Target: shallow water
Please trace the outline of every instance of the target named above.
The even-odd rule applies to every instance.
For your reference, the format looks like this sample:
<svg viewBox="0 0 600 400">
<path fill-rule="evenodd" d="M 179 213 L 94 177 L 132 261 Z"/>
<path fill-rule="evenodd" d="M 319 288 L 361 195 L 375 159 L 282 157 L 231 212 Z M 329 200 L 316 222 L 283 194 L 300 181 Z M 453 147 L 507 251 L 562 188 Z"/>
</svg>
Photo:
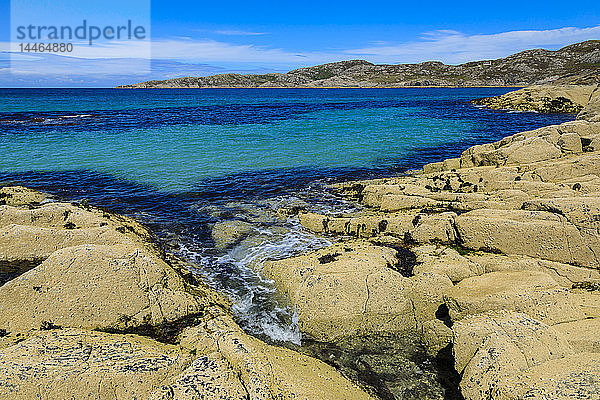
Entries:
<svg viewBox="0 0 600 400">
<path fill-rule="evenodd" d="M 166 244 L 194 263 L 214 287 L 232 296 L 239 323 L 250 332 L 277 341 L 300 342 L 296 317 L 277 296 L 272 284 L 250 268 L 267 259 L 281 258 L 327 245 L 329 241 L 302 230 L 294 218 L 282 219 L 275 213 L 279 206 L 303 201 L 328 212 L 350 210 L 355 206 L 333 197 L 321 188 L 324 181 L 394 175 L 430 162 L 457 155 L 470 145 L 493 141 L 513 133 L 570 120 L 573 116 L 488 111 L 469 106 L 467 100 L 508 92 L 507 88 L 420 89 L 246 89 L 182 90 L 47 89 L 0 89 L 0 183 L 21 183 L 46 190 L 69 200 L 87 199 L 91 202 L 135 217 L 148 224 Z M 254 223 L 256 232 L 224 251 L 215 250 L 209 232 L 216 221 L 238 219 Z"/>
</svg>

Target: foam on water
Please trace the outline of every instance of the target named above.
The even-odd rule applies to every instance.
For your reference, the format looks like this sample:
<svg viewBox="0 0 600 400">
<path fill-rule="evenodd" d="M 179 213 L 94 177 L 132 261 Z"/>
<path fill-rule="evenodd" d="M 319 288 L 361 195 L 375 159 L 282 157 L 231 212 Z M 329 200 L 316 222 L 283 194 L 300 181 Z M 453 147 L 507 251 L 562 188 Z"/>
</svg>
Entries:
<svg viewBox="0 0 600 400">
<path fill-rule="evenodd" d="M 279 228 L 276 233 L 270 228 L 256 229 L 257 235 L 271 237 L 248 247 L 243 245 L 237 246 L 218 256 L 208 255 L 204 252 L 193 251 L 183 244 L 180 249 L 181 255 L 195 263 L 198 267 L 197 272 L 203 277 L 208 278 L 209 284 L 229 296 L 233 302 L 233 311 L 239 323 L 247 331 L 258 336 L 267 337 L 276 342 L 289 342 L 300 345 L 301 335 L 299 330 L 297 313 L 278 295 L 273 281 L 264 278 L 260 272 L 262 264 L 266 261 L 289 257 L 330 245 L 330 241 L 307 232 L 300 227 L 297 218 L 292 218 L 277 228 L 288 227 L 289 232 L 282 234 Z"/>
<path fill-rule="evenodd" d="M 250 204 L 236 203 L 238 209 L 250 210 L 254 218 L 261 222 L 255 222 L 252 232 L 243 240 L 225 251 L 216 252 L 210 246 L 199 248 L 193 243 L 181 243 L 178 253 L 199 267 L 195 272 L 206 279 L 211 286 L 230 297 L 233 302 L 232 310 L 238 322 L 247 332 L 274 342 L 289 342 L 300 346 L 302 337 L 299 329 L 297 312 L 278 294 L 274 281 L 265 278 L 261 272 L 265 262 L 294 256 L 331 245 L 331 240 L 316 235 L 304 229 L 300 224 L 297 216 L 291 216 L 285 219 L 275 217 L 279 208 L 297 204 L 307 197 L 319 199 L 311 204 L 311 211 L 330 212 L 339 212 L 355 209 L 350 203 L 336 199 L 323 189 L 322 185 L 311 185 L 293 195 L 279 196 Z M 263 214 L 257 215 L 258 210 L 262 210 Z"/>
</svg>

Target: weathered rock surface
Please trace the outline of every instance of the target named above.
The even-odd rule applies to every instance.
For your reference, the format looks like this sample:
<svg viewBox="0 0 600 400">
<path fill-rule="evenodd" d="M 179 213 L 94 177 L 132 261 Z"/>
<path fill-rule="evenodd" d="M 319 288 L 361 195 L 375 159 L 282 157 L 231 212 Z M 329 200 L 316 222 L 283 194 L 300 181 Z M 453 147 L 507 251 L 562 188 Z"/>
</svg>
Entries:
<svg viewBox="0 0 600 400">
<path fill-rule="evenodd" d="M 46 228 L 68 229 L 89 228 L 107 226 L 109 221 L 108 218 L 100 218 L 94 213 L 72 204 L 62 203 L 47 203 L 39 207 L 31 208 L 25 208 L 6 205 L 0 206 L 0 226 L 19 225 L 29 225 Z"/>
<path fill-rule="evenodd" d="M 551 360 L 562 358 L 571 355 L 572 351 L 564 337 L 552 328 L 524 314 L 501 312 L 482 314 L 457 322 L 453 328 L 454 336 L 454 351 L 457 370 L 462 373 L 461 387 L 463 395 L 469 399 L 504 398 L 497 395 L 498 386 L 515 375 L 519 376 L 523 371 Z"/>
<path fill-rule="evenodd" d="M 64 248 L 86 244 L 106 245 L 133 244 L 127 237 L 106 226 L 97 228 L 65 229 L 46 228 L 34 226 L 13 225 L 0 228 L 0 262 L 7 265 L 34 265 L 47 258 L 56 251 Z"/>
<path fill-rule="evenodd" d="M 0 189 L 0 205 L 8 205 L 13 206 L 36 205 L 50 198 L 51 196 L 45 194 L 31 189 L 20 186 L 6 186 L 1 188 Z"/>
<path fill-rule="evenodd" d="M 524 313 L 538 320 L 551 325 L 585 318 L 584 314 L 571 302 L 568 289 L 562 288 L 548 275 L 542 272 L 528 271 L 508 271 L 504 272 L 493 272 L 465 279 L 446 292 L 446 303 L 450 310 L 450 315 L 454 321 L 462 319 L 470 315 L 475 315 L 489 311 L 509 310 Z"/>
<path fill-rule="evenodd" d="M 409 272 L 395 287 L 404 289 L 409 281 L 414 289 L 397 296 L 413 301 L 417 337 L 430 354 L 441 354 L 452 346 L 457 371 L 462 377 L 460 387 L 466 399 L 596 398 L 598 341 L 595 334 L 600 316 L 600 124 L 596 119 L 597 86 L 589 85 L 585 87 L 563 87 L 556 91 L 538 88 L 512 93 L 504 98 L 530 99 L 522 107 L 559 107 L 555 111 L 574 111 L 573 107 L 584 109 L 576 121 L 520 133 L 495 142 L 468 148 L 460 157 L 426 165 L 422 171 L 399 177 L 333 184 L 331 190 L 364 204 L 365 210 L 346 214 L 327 215 L 300 213 L 300 221 L 305 228 L 326 235 L 365 238 L 375 244 L 391 246 L 414 254 Z M 284 281 L 290 271 L 303 270 L 309 277 L 315 269 L 305 267 L 310 257 L 299 262 L 278 261 L 288 269 L 275 281 Z M 336 299 L 318 294 L 319 305 L 308 304 L 298 315 L 311 317 L 310 311 L 334 303 Z M 375 263 L 356 258 L 362 272 L 353 272 L 354 277 L 363 276 Z M 342 304 L 360 304 L 360 296 L 356 295 Z M 418 293 L 425 297 L 425 307 L 419 308 Z M 576 352 L 589 363 L 569 362 L 577 359 Z M 540 93 L 547 93 L 551 100 L 541 100 Z M 571 100 L 551 103 L 560 96 Z M 340 315 L 333 306 L 328 315 Z M 382 331 L 398 329 L 382 325 Z M 422 277 L 428 277 L 424 284 L 417 286 Z M 294 286 L 290 298 L 294 305 Z"/>
<path fill-rule="evenodd" d="M 590 319 L 586 319 L 555 325 L 554 329 L 565 337 L 573 349 L 580 352 L 600 353 L 600 337 L 597 335 L 600 330 L 600 318 L 594 318 Z"/>
<path fill-rule="evenodd" d="M 596 268 L 600 266 L 600 260 L 597 255 L 600 250 L 600 243 L 595 236 L 589 237 L 584 236 L 579 229 L 560 214 L 543 211 L 513 210 L 487 210 L 483 209 L 473 211 L 463 214 L 456 218 L 456 226 L 463 245 L 470 249 L 524 255 L 554 261 Z"/>
<path fill-rule="evenodd" d="M 483 266 L 476 262 L 472 261 L 468 258 L 459 254 L 456 250 L 443 246 L 429 245 L 417 247 L 412 249 L 415 252 L 417 264 L 413 269 L 414 274 L 425 273 L 432 273 L 445 275 L 453 282 L 459 282 L 470 277 L 480 275 L 486 272 Z"/>
<path fill-rule="evenodd" d="M 371 399 L 368 395 L 346 379 L 331 367 L 321 362 L 290 350 L 267 345 L 243 333 L 228 316 L 217 310 L 217 314 L 205 319 L 202 324 L 183 330 L 180 345 L 163 344 L 141 336 L 113 334 L 75 329 L 57 329 L 32 333 L 29 337 L 11 346 L 0 349 L 3 384 L 0 388 L 0 397 L 29 399 L 84 398 L 104 398 L 127 399 L 134 398 L 167 399 L 315 399 Z"/>
<path fill-rule="evenodd" d="M 491 97 L 479 99 L 472 101 L 473 104 L 485 106 L 487 108 L 499 110 L 533 111 L 545 113 L 579 113 L 599 89 L 597 85 L 584 85 L 580 86 L 568 85 L 556 86 L 558 85 L 541 85 L 528 87 L 496 97 Z"/>
<path fill-rule="evenodd" d="M 135 221 L 125 217 L 107 213 L 101 210 L 72 204 L 50 202 L 39 206 L 37 202 L 32 200 L 48 199 L 47 195 L 21 187 L 6 187 L 1 189 L 8 193 L 13 193 L 12 202 L 14 206 L 0 205 L 0 283 L 4 281 L 3 276 L 15 276 L 37 266 L 54 252 L 62 248 L 84 244 L 112 245 L 121 244 L 132 244 L 152 250 L 152 246 L 147 245 L 152 241 L 152 235 L 147 229 Z"/>
<path fill-rule="evenodd" d="M 26 399 L 86 398 L 143 399 L 324 399 L 371 399 L 369 395 L 334 369 L 320 361 L 293 351 L 268 345 L 246 335 L 227 314 L 227 301 L 207 287 L 186 282 L 172 264 L 167 264 L 161 257 L 162 252 L 153 244 L 150 232 L 132 220 L 90 207 L 59 203 L 38 204 L 48 197 L 23 188 L 3 188 L 1 193 L 10 193 L 8 205 L 0 205 L 0 269 L 0 334 L 0 397 Z M 147 335 L 168 344 L 138 335 Z M 11 267 L 16 273 L 6 273 Z"/>
<path fill-rule="evenodd" d="M 527 369 L 500 382 L 497 392 L 493 397 L 500 399 L 585 399 L 595 400 L 600 399 L 600 354 L 581 353 L 562 358 L 551 360 L 545 363 Z"/>
<path fill-rule="evenodd" d="M 163 261 L 138 248 L 121 246 L 81 245 L 58 250 L 37 267 L 0 286 L 0 328 L 10 332 L 37 329 L 45 322 L 65 327 L 112 329 L 129 329 L 144 325 L 156 325 L 200 313 L 204 302 L 186 291 L 183 280 Z"/>
<path fill-rule="evenodd" d="M 398 262 L 396 251 L 362 242 L 349 242 L 332 246 L 315 252 L 284 260 L 268 262 L 264 265 L 263 273 L 275 281 L 279 289 L 290 301 L 298 311 L 301 330 L 315 338 L 327 342 L 332 342 L 341 337 L 383 331 L 404 332 L 408 334 L 415 333 L 417 329 L 410 295 L 413 288 L 413 282 L 394 269 Z"/>
<path fill-rule="evenodd" d="M 79 398 L 116 399 L 146 398 L 168 378 L 181 374 L 192 361 L 192 355 L 180 351 L 176 346 L 159 343 L 147 338 L 130 335 L 118 335 L 73 329 L 62 329 L 36 332 L 31 337 L 12 346 L 0 350 L 0 397 L 8 399 L 56 399 Z"/>
<path fill-rule="evenodd" d="M 452 212 L 446 212 L 435 215 L 430 215 L 426 213 L 414 212 L 384 214 L 380 213 L 343 217 L 333 217 L 311 213 L 300 213 L 299 217 L 301 224 L 314 232 L 352 236 L 362 238 L 368 238 L 378 236 L 382 234 L 391 235 L 400 238 L 409 238 L 420 243 L 429 243 L 433 242 L 444 243 L 450 243 L 455 240 L 455 232 L 453 226 L 453 221 L 456 214 Z"/>
<path fill-rule="evenodd" d="M 201 356 L 185 372 L 171 383 L 166 383 L 154 397 L 156 399 L 198 399 L 203 397 L 194 393 L 203 388 L 206 377 L 218 387 L 232 387 L 229 381 L 237 379 L 244 389 L 243 393 L 236 385 L 233 390 L 217 391 L 209 398 L 293 399 L 372 399 L 367 394 L 344 378 L 336 370 L 322 362 L 287 349 L 267 345 L 262 342 L 243 333 L 227 315 L 221 315 L 207 320 L 203 324 L 188 328 L 182 333 L 181 346 Z M 227 368 L 221 367 L 225 361 Z M 223 369 L 228 372 L 223 376 Z"/>
<path fill-rule="evenodd" d="M 333 245 L 311 253 L 288 259 L 264 263 L 262 273 L 273 280 L 297 311 L 300 329 L 310 339 L 336 345 L 331 354 L 343 354 L 333 361 L 350 375 L 375 376 L 379 382 L 380 393 L 390 393 L 398 398 L 442 399 L 444 391 L 439 376 L 432 369 L 432 360 L 422 363 L 427 356 L 436 357 L 450 342 L 451 330 L 438 319 L 446 291 L 453 285 L 447 275 L 427 272 L 412 275 L 413 255 L 405 250 L 385 247 L 360 240 L 352 240 Z M 387 353 L 381 349 L 389 349 L 393 353 Z"/>
<path fill-rule="evenodd" d="M 543 272 L 550 276 L 562 287 L 570 288 L 575 285 L 591 281 L 600 280 L 600 271 L 593 269 L 561 263 L 525 256 L 495 254 L 483 252 L 472 252 L 464 256 L 470 261 L 483 268 L 484 272 L 515 271 L 521 271 L 526 270 Z"/>
<path fill-rule="evenodd" d="M 581 112 L 578 116 L 578 119 L 585 120 L 592 122 L 600 122 L 600 93 L 597 89 L 592 95 L 589 102 L 586 104 Z"/>
</svg>

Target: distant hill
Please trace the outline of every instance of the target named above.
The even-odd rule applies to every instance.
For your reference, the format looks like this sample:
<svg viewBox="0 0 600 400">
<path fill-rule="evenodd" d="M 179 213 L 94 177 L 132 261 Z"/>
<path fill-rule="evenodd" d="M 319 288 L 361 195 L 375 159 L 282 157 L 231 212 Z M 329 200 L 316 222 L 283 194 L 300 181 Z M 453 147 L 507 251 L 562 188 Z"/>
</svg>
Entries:
<svg viewBox="0 0 600 400">
<path fill-rule="evenodd" d="M 568 46 L 556 51 L 540 49 L 524 51 L 501 59 L 469 62 L 461 65 L 447 65 L 436 61 L 432 61 L 416 64 L 378 65 L 362 60 L 343 61 L 293 70 L 287 73 L 251 74 L 222 74 L 204 77 L 186 77 L 164 80 L 157 80 L 128 85 L 118 86 L 122 88 L 199 88 L 222 87 L 248 88 L 263 87 L 375 87 L 446 86 L 525 86 L 537 84 L 593 84 L 600 83 L 600 40 L 592 40 Z"/>
</svg>

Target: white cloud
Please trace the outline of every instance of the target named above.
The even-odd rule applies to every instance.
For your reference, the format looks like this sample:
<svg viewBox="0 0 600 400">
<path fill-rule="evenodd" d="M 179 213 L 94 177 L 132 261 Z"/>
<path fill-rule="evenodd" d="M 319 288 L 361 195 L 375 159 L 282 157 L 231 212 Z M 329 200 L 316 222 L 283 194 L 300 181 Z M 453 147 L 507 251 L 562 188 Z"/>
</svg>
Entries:
<svg viewBox="0 0 600 400">
<path fill-rule="evenodd" d="M 8 53 L 11 45 L 7 42 L 0 42 L 0 62 L 8 64 L 7 55 L 11 54 L 13 71 L 23 78 L 27 76 L 89 76 L 91 80 L 113 75 L 130 76 L 129 81 L 153 79 L 163 79 L 178 76 L 197 76 L 228 72 L 254 72 L 285 71 L 299 67 L 343 60 L 361 58 L 376 63 L 406 63 L 436 60 L 452 64 L 470 61 L 503 57 L 522 50 L 537 48 L 555 49 L 570 44 L 600 37 L 600 26 L 586 28 L 567 28 L 533 31 L 516 31 L 493 34 L 468 35 L 457 31 L 442 30 L 423 33 L 421 37 L 414 41 L 394 44 L 388 37 L 368 47 L 326 52 L 304 52 L 251 44 L 239 44 L 207 39 L 198 40 L 187 37 L 176 37 L 153 40 L 151 46 L 145 41 L 99 42 L 90 47 L 85 43 L 75 43 L 75 51 L 67 56 L 52 54 L 45 55 L 17 53 Z M 0 82 L 10 81 L 10 77 L 5 76 Z M 153 68 L 149 72 L 150 58 Z M 4 66 L 1 73 L 6 74 Z M 140 79 L 140 73 L 146 75 Z"/>
<path fill-rule="evenodd" d="M 467 35 L 457 31 L 443 30 L 424 33 L 420 40 L 411 42 L 346 50 L 343 52 L 350 57 L 360 57 L 376 63 L 413 63 L 431 60 L 437 60 L 451 64 L 457 64 L 476 60 L 500 58 L 524 50 L 535 48 L 558 48 L 570 44 L 587 40 L 600 38 L 600 26 L 586 28 L 567 27 L 558 29 L 513 31 L 486 35 Z"/>
<path fill-rule="evenodd" d="M 166 39 L 152 41 L 152 58 L 200 62 L 234 62 L 243 63 L 286 64 L 292 65 L 300 63 L 304 64 L 326 62 L 333 57 L 342 58 L 341 54 L 336 55 L 328 53 L 308 52 L 302 53 L 292 52 L 281 49 L 249 44 L 233 44 L 225 42 L 212 40 L 179 40 Z"/>
<path fill-rule="evenodd" d="M 123 41 L 101 42 L 89 46 L 85 43 L 74 43 L 75 51 L 67 56 L 78 58 L 148 58 L 170 60 L 185 62 L 217 62 L 256 63 L 279 65 L 306 65 L 336 61 L 352 58 L 363 58 L 376 63 L 402 63 L 438 60 L 448 63 L 459 63 L 476 60 L 503 57 L 519 51 L 534 48 L 557 48 L 573 43 L 600 37 L 600 26 L 586 28 L 576 28 L 570 27 L 558 29 L 537 31 L 515 31 L 484 35 L 468 35 L 457 31 L 442 30 L 423 33 L 419 40 L 391 45 L 389 40 L 378 42 L 370 47 L 343 50 L 338 52 L 300 52 L 251 44 L 236 44 L 208 39 L 194 39 L 187 37 L 178 37 L 152 40 L 151 46 L 147 41 Z M 0 43 L 4 48 L 8 43 Z"/>
<path fill-rule="evenodd" d="M 63 55 L 70 58 L 91 59 L 134 58 L 171 60 L 183 62 L 222 62 L 280 64 L 293 65 L 300 63 L 305 64 L 325 62 L 333 58 L 343 59 L 344 55 L 338 54 L 311 52 L 302 53 L 292 52 L 281 49 L 249 44 L 235 44 L 207 39 L 198 40 L 182 37 L 153 40 L 151 45 L 145 41 L 121 41 L 99 42 L 90 46 L 86 43 L 74 43 L 73 52 Z M 17 45 L 13 44 L 12 49 L 13 55 L 21 54 Z M 0 44 L 6 46 L 10 47 L 9 43 L 5 42 Z M 36 53 L 28 53 L 32 55 Z"/>
<path fill-rule="evenodd" d="M 268 33 L 264 32 L 257 32 L 238 30 L 215 30 L 217 31 L 212 31 L 216 34 L 222 35 L 241 36 L 250 36 L 265 35 Z"/>
</svg>

